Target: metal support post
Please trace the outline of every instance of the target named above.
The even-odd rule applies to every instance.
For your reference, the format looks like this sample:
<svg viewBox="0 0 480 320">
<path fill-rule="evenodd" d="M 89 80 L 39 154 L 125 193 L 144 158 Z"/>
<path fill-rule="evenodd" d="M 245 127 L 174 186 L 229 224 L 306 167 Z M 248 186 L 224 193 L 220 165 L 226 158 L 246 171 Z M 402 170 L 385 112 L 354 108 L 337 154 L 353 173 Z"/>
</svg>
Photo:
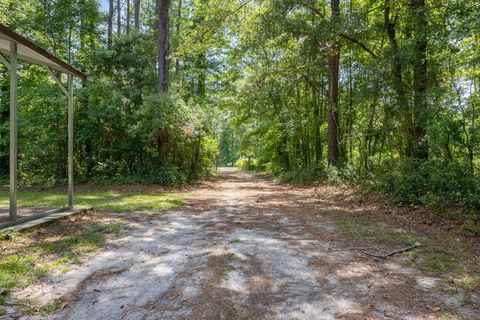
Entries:
<svg viewBox="0 0 480 320">
<path fill-rule="evenodd" d="M 10 122 L 9 135 L 10 139 L 9 168 L 10 188 L 9 211 L 9 216 L 10 220 L 16 220 L 17 216 L 17 166 L 18 168 L 17 160 L 17 124 L 18 126 L 17 117 L 17 43 L 11 40 L 10 45 L 10 117 Z"/>
<path fill-rule="evenodd" d="M 73 111 L 74 113 L 73 106 L 73 75 L 69 74 L 67 82 L 68 92 L 68 205 L 73 208 L 73 128 Z"/>
</svg>

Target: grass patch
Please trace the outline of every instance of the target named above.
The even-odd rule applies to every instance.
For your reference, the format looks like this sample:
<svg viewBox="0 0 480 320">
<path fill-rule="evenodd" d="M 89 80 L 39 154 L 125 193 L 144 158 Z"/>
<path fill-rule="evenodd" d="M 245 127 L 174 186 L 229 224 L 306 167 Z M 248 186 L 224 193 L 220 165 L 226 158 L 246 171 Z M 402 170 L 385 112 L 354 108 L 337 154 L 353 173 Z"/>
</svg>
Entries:
<svg viewBox="0 0 480 320">
<path fill-rule="evenodd" d="M 140 186 L 133 185 L 131 186 L 109 186 L 105 188 L 94 186 L 81 186 L 75 190 L 75 205 L 91 206 L 100 211 L 121 212 L 131 212 L 135 211 L 152 212 L 165 210 L 175 206 L 184 204 L 184 198 L 189 193 L 181 192 L 166 192 L 160 188 Z M 50 188 L 46 189 L 19 190 L 18 206 L 37 206 L 56 207 L 66 205 L 67 198 L 65 190 L 58 188 Z M 7 190 L 0 190 L 0 206 L 8 206 L 8 199 L 9 195 Z"/>
<path fill-rule="evenodd" d="M 7 296 L 11 289 L 17 287 L 21 288 L 33 284 L 35 280 L 44 275 L 48 270 L 44 264 L 38 263 L 35 255 L 11 254 L 13 255 L 0 256 L 0 287 L 2 291 L 0 298 L 0 305 L 4 305 Z"/>
<path fill-rule="evenodd" d="M 38 314 L 47 315 L 52 315 L 56 312 L 60 310 L 64 307 L 64 303 L 60 300 L 56 300 L 54 301 L 41 307 L 31 306 L 29 307 L 25 310 L 27 314 L 32 315 Z"/>
<path fill-rule="evenodd" d="M 9 294 L 13 289 L 26 287 L 34 283 L 43 276 L 52 271 L 67 271 L 69 266 L 81 263 L 81 256 L 86 253 L 95 251 L 104 245 L 108 236 L 120 233 L 123 227 L 121 223 L 102 222 L 96 217 L 90 217 L 86 216 L 75 222 L 63 221 L 51 228 L 36 230 L 0 241 L 1 250 L 0 257 L 0 312 L 5 309 L 4 307 Z M 55 311 L 58 306 L 52 304 L 41 308 L 38 312 L 47 313 Z"/>
<path fill-rule="evenodd" d="M 427 241 L 426 238 L 417 235 L 411 231 L 400 228 L 395 228 L 383 223 L 373 221 L 367 218 L 363 218 L 356 220 L 350 220 L 346 218 L 342 218 L 336 221 L 337 225 L 342 231 L 351 235 L 359 235 L 367 240 L 371 240 L 391 248 L 402 246 L 409 246 L 419 242 L 423 244 Z"/>
<path fill-rule="evenodd" d="M 360 238 L 365 242 L 372 242 L 384 247 L 388 250 L 392 250 L 412 245 L 419 241 L 423 246 L 411 252 L 403 253 L 411 257 L 412 266 L 428 274 L 441 277 L 447 283 L 457 288 L 465 290 L 468 298 L 468 292 L 475 292 L 480 295 L 480 258 L 472 252 L 460 241 L 446 237 L 435 237 L 420 235 L 414 231 L 409 229 L 400 228 L 392 224 L 376 221 L 368 216 L 363 214 L 357 214 L 353 216 L 345 212 L 336 212 L 334 213 L 323 210 L 317 214 L 326 215 L 335 219 L 337 225 L 340 230 L 351 237 Z"/>
<path fill-rule="evenodd" d="M 96 250 L 105 245 L 108 235 L 114 235 L 120 233 L 123 225 L 119 223 L 104 223 L 97 221 L 82 221 L 68 224 L 60 221 L 58 227 L 46 228 L 44 233 L 39 235 L 36 230 L 22 235 L 7 229 L 0 232 L 0 314 L 5 310 L 4 305 L 9 294 L 13 289 L 26 287 L 34 283 L 41 277 L 54 270 L 61 271 L 67 271 L 71 265 L 80 264 L 82 255 Z M 85 206 L 93 206 L 97 211 L 120 212 L 143 212 L 149 214 L 153 214 L 184 203 L 185 196 L 189 193 L 178 191 L 170 191 L 166 192 L 164 188 L 153 186 L 108 186 L 104 187 L 85 185 L 76 187 L 75 198 L 75 204 Z M 46 189 L 30 188 L 19 191 L 18 206 L 35 206 L 56 207 L 65 205 L 67 200 L 66 191 L 62 188 L 50 188 Z M 8 206 L 8 191 L 3 189 L 0 192 L 0 206 Z M 57 306 L 47 306 L 38 312 L 47 313 L 51 310 L 55 310 Z"/>
</svg>

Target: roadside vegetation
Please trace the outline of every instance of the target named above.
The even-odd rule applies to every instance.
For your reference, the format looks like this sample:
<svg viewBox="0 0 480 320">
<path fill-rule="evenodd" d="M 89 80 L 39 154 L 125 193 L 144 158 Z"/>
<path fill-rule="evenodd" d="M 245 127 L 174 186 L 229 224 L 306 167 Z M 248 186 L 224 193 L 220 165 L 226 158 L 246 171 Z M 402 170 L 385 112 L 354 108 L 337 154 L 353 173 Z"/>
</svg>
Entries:
<svg viewBox="0 0 480 320">
<path fill-rule="evenodd" d="M 8 230 L 2 230 L 0 237 L 0 316 L 6 312 L 8 298 L 12 290 L 23 288 L 36 283 L 40 278 L 49 274 L 59 273 L 68 271 L 71 266 L 80 264 L 84 255 L 95 251 L 103 247 L 108 239 L 118 235 L 126 228 L 123 223 L 104 216 L 91 213 L 87 215 L 75 217 L 60 221 L 50 226 L 19 234 Z M 38 310 L 26 301 L 16 301 L 22 310 L 30 312 L 47 312 L 48 310 Z"/>
<path fill-rule="evenodd" d="M 464 214 L 480 213 L 480 82 L 478 54 L 480 26 L 476 14 L 480 8 L 477 0 L 406 1 L 378 0 L 240 1 L 203 0 L 185 1 L 135 1 L 135 8 L 126 9 L 122 2 L 111 1 L 102 5 L 98 0 L 71 1 L 9 0 L 0 10 L 0 20 L 88 74 L 89 81 L 75 83 L 75 177 L 77 182 L 134 183 L 180 185 L 209 177 L 216 164 L 270 172 L 286 181 L 341 178 L 366 189 L 377 191 L 405 204 L 462 205 Z M 22 64 L 19 73 L 19 141 L 19 182 L 24 185 L 56 185 L 66 180 L 66 130 L 64 96 L 42 68 Z M 8 71 L 0 74 L 0 182 L 8 182 Z"/>
<path fill-rule="evenodd" d="M 352 208 L 333 214 L 341 230 L 350 236 L 375 241 L 390 247 L 421 242 L 424 246 L 408 254 L 417 268 L 440 275 L 467 291 L 478 291 L 480 219 L 480 6 L 479 0 L 119 0 L 1 0 L 0 22 L 35 42 L 88 75 L 87 81 L 75 80 L 74 169 L 76 184 L 75 203 L 107 212 L 132 212 L 155 213 L 183 203 L 184 191 L 171 191 L 160 186 L 180 187 L 211 177 L 216 165 L 266 172 L 286 183 L 319 183 L 326 186 L 348 185 L 361 199 L 375 199 L 376 206 L 388 203 L 385 210 L 352 215 Z M 66 191 L 57 187 L 67 180 L 67 127 L 65 98 L 45 69 L 19 61 L 18 76 L 19 206 L 60 206 L 66 203 Z M 99 247 L 112 231 L 89 221 L 79 233 L 51 235 L 53 240 L 20 248 L 8 239 L 1 241 L 0 272 L 0 300 L 13 288 L 26 286 L 57 266 L 76 263 L 80 254 Z M 9 182 L 9 71 L 4 60 L 0 65 L 0 185 L 4 188 Z M 0 207 L 8 206 L 8 191 L 0 188 Z M 16 237 L 28 242 L 29 235 Z"/>
<path fill-rule="evenodd" d="M 420 270 L 427 275 L 440 278 L 442 281 L 436 285 L 436 290 L 456 292 L 462 294 L 465 304 L 468 305 L 472 294 L 480 295 L 480 257 L 478 243 L 480 236 L 480 228 L 462 218 L 453 219 L 447 216 L 442 216 L 424 206 L 415 206 L 397 205 L 381 197 L 363 194 L 344 184 L 333 184 L 323 183 L 316 186 L 317 194 L 320 204 L 316 210 L 316 214 L 326 216 L 334 220 L 342 233 L 358 244 L 364 254 L 380 252 L 384 253 L 419 244 L 418 248 L 401 254 L 407 258 L 404 263 Z"/>
<path fill-rule="evenodd" d="M 478 2 L 467 0 L 413 1 L 352 1 L 346 0 L 284 1 L 268 0 L 249 7 L 236 27 L 237 45 L 243 49 L 245 66 L 237 83 L 234 102 L 229 105 L 230 117 L 225 121 L 220 143 L 222 162 L 231 163 L 233 158 L 241 169 L 269 172 L 282 181 L 294 182 L 321 180 L 346 181 L 361 190 L 379 193 L 405 205 L 426 205 L 432 207 L 462 207 L 454 212 L 459 218 L 472 219 L 480 225 L 480 133 L 478 123 L 480 116 L 479 40 L 480 25 L 474 14 L 480 10 Z"/>
</svg>

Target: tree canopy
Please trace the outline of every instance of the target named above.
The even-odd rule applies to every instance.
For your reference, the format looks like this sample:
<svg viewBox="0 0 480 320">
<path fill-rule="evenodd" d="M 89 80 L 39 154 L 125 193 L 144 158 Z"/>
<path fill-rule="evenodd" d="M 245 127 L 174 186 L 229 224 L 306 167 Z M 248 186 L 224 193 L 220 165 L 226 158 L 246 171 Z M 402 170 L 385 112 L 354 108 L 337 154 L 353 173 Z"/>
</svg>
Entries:
<svg viewBox="0 0 480 320">
<path fill-rule="evenodd" d="M 222 165 L 236 164 L 245 169 L 269 171 L 286 179 L 322 178 L 345 179 L 382 192 L 409 203 L 429 203 L 452 202 L 476 209 L 480 208 L 480 47 L 480 3 L 471 0 L 107 0 L 102 4 L 96 0 L 1 0 L 0 20 L 88 74 L 88 81 L 76 83 L 75 173 L 82 180 L 113 180 L 167 183 L 182 183 L 207 176 L 216 162 Z M 19 81 L 19 152 L 21 181 L 25 183 L 56 183 L 66 178 L 66 111 L 64 98 L 43 69 L 25 64 L 21 66 Z M 8 71 L 3 67 L 0 78 L 0 177 L 8 175 Z"/>
</svg>

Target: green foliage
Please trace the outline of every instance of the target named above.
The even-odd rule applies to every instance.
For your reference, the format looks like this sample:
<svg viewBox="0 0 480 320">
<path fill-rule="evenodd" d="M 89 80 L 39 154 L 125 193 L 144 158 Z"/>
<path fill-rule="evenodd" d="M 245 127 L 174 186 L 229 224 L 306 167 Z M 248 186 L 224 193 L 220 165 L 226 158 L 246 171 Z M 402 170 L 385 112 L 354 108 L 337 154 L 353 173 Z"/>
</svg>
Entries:
<svg viewBox="0 0 480 320">
<path fill-rule="evenodd" d="M 325 171 L 317 169 L 305 168 L 307 169 L 300 169 L 282 172 L 276 174 L 278 180 L 282 182 L 294 183 L 298 183 L 309 182 L 325 178 Z"/>
<path fill-rule="evenodd" d="M 400 201 L 408 203 L 421 203 L 429 205 L 437 205 L 443 203 L 459 203 L 470 209 L 478 210 L 480 207 L 480 181 L 472 173 L 467 163 L 448 163 L 431 161 L 420 163 L 416 163 L 404 160 L 398 161 L 385 161 L 379 172 L 379 189 Z"/>
<path fill-rule="evenodd" d="M 250 171 L 266 171 L 267 165 L 265 164 L 259 163 L 261 162 L 257 159 L 248 158 L 240 157 L 235 163 L 235 167 L 236 167 L 241 170 Z"/>
<path fill-rule="evenodd" d="M 239 167 L 246 169 L 250 166 L 270 171 L 287 181 L 310 180 L 315 177 L 337 182 L 345 180 L 361 185 L 363 190 L 376 189 L 404 203 L 421 203 L 433 206 L 452 204 L 461 205 L 465 212 L 478 212 L 480 176 L 480 132 L 477 124 L 480 120 L 479 40 L 474 34 L 480 30 L 478 20 L 473 17 L 479 5 L 470 0 L 427 2 L 424 8 L 415 11 L 406 3 L 391 1 L 341 1 L 341 20 L 331 21 L 329 1 L 318 0 L 301 3 L 290 1 L 273 1 L 247 6 L 239 26 L 231 27 L 238 31 L 238 44 L 244 54 L 240 60 L 245 69 L 236 84 L 237 89 L 229 104 L 239 142 L 235 152 L 240 156 Z M 328 61 L 331 56 L 332 42 L 340 44 L 339 106 L 337 118 L 340 162 L 325 169 L 328 151 L 329 67 Z M 419 51 L 419 43 L 424 40 L 427 44 L 424 52 Z M 388 28 L 387 18 L 391 19 L 394 34 Z M 245 159 L 255 159 L 254 164 L 245 165 Z"/>
<path fill-rule="evenodd" d="M 0 230 L 0 241 L 5 240 L 9 240 L 14 238 L 19 235 L 19 232 L 13 228 L 5 228 Z"/>
<path fill-rule="evenodd" d="M 210 176 L 217 156 L 214 129 L 216 104 L 209 99 L 209 86 L 201 94 L 194 88 L 189 87 L 187 76 L 175 78 L 170 92 L 162 96 L 156 93 L 157 76 L 155 63 L 157 51 L 153 30 L 149 28 L 115 36 L 110 47 L 106 45 L 102 32 L 103 16 L 97 0 L 75 1 L 32 1 L 12 0 L 0 7 L 0 19 L 12 27 L 88 74 L 88 81 L 75 82 L 75 151 L 74 168 L 76 181 L 83 182 L 134 183 L 153 183 L 179 185 Z M 43 68 L 26 64 L 21 66 L 19 74 L 19 179 L 21 184 L 43 184 L 52 185 L 66 181 L 66 156 L 67 142 L 65 97 Z M 0 181 L 8 179 L 8 73 L 0 72 Z M 145 4 L 141 15 L 145 26 L 151 17 L 152 9 Z M 184 55 L 184 70 L 188 73 L 188 55 Z M 17 11 L 17 7 L 27 10 L 22 14 Z"/>
<path fill-rule="evenodd" d="M 170 91 L 162 96 L 157 93 L 157 36 L 153 26 L 156 19 L 153 3 L 142 2 L 142 29 L 128 32 L 122 20 L 120 34 L 114 33 L 111 45 L 107 45 L 104 29 L 105 16 L 96 0 L 6 0 L 0 8 L 0 19 L 88 74 L 89 80 L 75 85 L 75 176 L 81 182 L 182 184 L 208 177 L 215 165 L 237 165 L 242 169 L 268 171 L 288 181 L 326 178 L 332 181 L 349 180 L 381 191 L 403 202 L 434 205 L 454 203 L 472 211 L 478 210 L 480 175 L 480 89 L 478 0 L 429 1 L 417 8 L 405 2 L 376 0 L 341 1 L 339 20 L 331 13 L 330 0 L 293 1 L 224 1 L 220 0 L 172 2 L 171 12 Z M 21 182 L 27 184 L 55 184 L 66 180 L 66 99 L 41 67 L 21 65 L 19 82 L 19 165 Z M 0 181 L 8 181 L 8 73 L 0 71 Z M 332 110 L 330 58 L 338 45 L 340 55 L 339 104 Z M 332 122 L 338 127 L 339 159 L 332 168 L 326 164 Z M 339 115 L 328 124 L 328 111 L 334 111 Z"/>
<path fill-rule="evenodd" d="M 241 135 L 237 131 L 233 123 L 231 123 L 231 119 L 224 119 L 221 124 L 221 130 L 219 140 L 219 157 L 218 162 L 220 166 L 235 166 L 240 167 L 236 164 L 238 159 L 238 153 Z M 244 168 L 245 170 L 249 170 L 248 168 Z M 243 153 L 245 155 L 245 149 Z"/>
</svg>

